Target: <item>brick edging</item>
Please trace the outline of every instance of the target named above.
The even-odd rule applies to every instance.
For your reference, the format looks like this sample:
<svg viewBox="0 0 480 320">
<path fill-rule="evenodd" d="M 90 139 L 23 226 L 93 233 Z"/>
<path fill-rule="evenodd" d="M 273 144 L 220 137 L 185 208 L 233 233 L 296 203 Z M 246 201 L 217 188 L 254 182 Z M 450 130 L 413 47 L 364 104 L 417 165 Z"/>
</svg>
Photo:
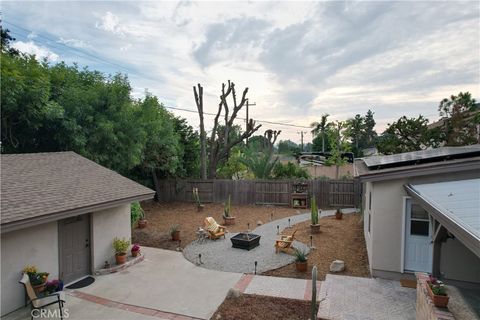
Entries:
<svg viewBox="0 0 480 320">
<path fill-rule="evenodd" d="M 116 265 L 110 268 L 100 269 L 94 270 L 94 275 L 104 275 L 118 272 L 123 270 L 144 260 L 145 258 L 145 254 L 141 253 L 138 257 L 134 257 L 134 258 L 121 265 Z"/>
</svg>

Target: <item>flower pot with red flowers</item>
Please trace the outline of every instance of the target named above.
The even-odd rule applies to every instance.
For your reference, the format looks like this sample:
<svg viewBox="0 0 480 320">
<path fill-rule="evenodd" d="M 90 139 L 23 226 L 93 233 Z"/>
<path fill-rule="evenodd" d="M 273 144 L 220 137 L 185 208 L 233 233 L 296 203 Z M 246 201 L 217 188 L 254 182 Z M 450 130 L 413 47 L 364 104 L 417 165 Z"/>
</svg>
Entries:
<svg viewBox="0 0 480 320">
<path fill-rule="evenodd" d="M 115 257 L 117 265 L 119 265 L 124 264 L 127 260 L 127 255 L 128 247 L 130 246 L 130 242 L 128 239 L 122 238 L 122 239 L 115 237 L 113 243 L 113 245 L 115 253 Z"/>
<path fill-rule="evenodd" d="M 136 257 L 140 255 L 140 246 L 138 244 L 134 244 L 131 249 L 131 251 L 132 257 Z"/>
<path fill-rule="evenodd" d="M 430 275 L 430 279 L 426 282 L 428 293 L 433 302 L 436 307 L 446 308 L 448 304 L 449 300 L 449 296 L 447 295 L 445 286 L 442 281 L 440 281 L 435 278 L 431 276 Z"/>
<path fill-rule="evenodd" d="M 228 199 L 228 200 L 225 204 L 223 217 L 224 219 L 224 225 L 234 225 L 235 223 L 235 217 L 231 216 L 231 197 L 229 194 Z"/>
<path fill-rule="evenodd" d="M 296 248 L 294 252 L 295 258 L 295 266 L 297 271 L 302 272 L 306 272 L 308 267 L 308 260 L 305 252 L 297 249 Z"/>
<path fill-rule="evenodd" d="M 343 213 L 340 208 L 337 208 L 336 210 L 335 217 L 337 220 L 341 220 L 343 217 Z"/>
<path fill-rule="evenodd" d="M 172 241 L 179 241 L 180 239 L 180 226 L 176 224 L 177 225 L 172 225 L 170 228 L 170 234 Z"/>
</svg>

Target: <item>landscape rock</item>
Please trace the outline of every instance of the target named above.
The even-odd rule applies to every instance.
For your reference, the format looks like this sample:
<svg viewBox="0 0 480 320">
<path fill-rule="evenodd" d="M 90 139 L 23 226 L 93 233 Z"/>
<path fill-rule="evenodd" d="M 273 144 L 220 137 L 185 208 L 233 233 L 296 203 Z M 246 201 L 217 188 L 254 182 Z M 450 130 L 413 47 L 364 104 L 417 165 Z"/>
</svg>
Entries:
<svg viewBox="0 0 480 320">
<path fill-rule="evenodd" d="M 259 220 L 258 222 L 257 220 L 257 226 L 259 226 L 263 225 L 263 222 Z"/>
<path fill-rule="evenodd" d="M 330 272 L 341 272 L 345 270 L 345 262 L 341 260 L 335 260 L 331 263 L 330 268 Z"/>
<path fill-rule="evenodd" d="M 239 290 L 234 288 L 232 288 L 228 291 L 227 296 L 227 297 L 232 298 L 236 298 L 240 297 L 241 294 Z"/>
</svg>

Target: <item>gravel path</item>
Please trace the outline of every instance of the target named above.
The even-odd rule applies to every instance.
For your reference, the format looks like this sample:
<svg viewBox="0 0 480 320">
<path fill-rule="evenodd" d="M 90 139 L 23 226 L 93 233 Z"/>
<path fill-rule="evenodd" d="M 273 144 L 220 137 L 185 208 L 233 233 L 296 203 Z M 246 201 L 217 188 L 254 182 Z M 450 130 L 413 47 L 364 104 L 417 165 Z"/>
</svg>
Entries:
<svg viewBox="0 0 480 320">
<path fill-rule="evenodd" d="M 310 219 L 310 213 L 304 213 L 266 223 L 251 232 L 261 236 L 260 242 L 259 246 L 249 251 L 235 248 L 232 248 L 231 237 L 236 235 L 236 233 L 227 233 L 226 239 L 212 240 L 208 240 L 203 243 L 199 243 L 195 241 L 191 243 L 183 249 L 183 253 L 186 259 L 195 264 L 199 264 L 199 253 L 202 257 L 202 262 L 199 266 L 209 269 L 231 272 L 248 273 L 254 273 L 254 261 L 258 262 L 257 269 L 257 273 L 260 273 L 287 265 L 294 262 L 295 257 L 291 255 L 283 253 L 276 254 L 274 246 L 277 236 L 277 224 L 280 230 L 288 229 L 288 218 L 291 226 Z M 293 246 L 300 250 L 304 250 L 307 254 L 309 251 L 308 246 L 298 241 L 294 241 Z M 334 214 L 335 210 L 329 210 L 321 212 L 321 217 L 328 216 Z M 344 213 L 354 212 L 354 209 L 344 209 Z M 290 228 L 292 233 L 295 228 Z"/>
</svg>

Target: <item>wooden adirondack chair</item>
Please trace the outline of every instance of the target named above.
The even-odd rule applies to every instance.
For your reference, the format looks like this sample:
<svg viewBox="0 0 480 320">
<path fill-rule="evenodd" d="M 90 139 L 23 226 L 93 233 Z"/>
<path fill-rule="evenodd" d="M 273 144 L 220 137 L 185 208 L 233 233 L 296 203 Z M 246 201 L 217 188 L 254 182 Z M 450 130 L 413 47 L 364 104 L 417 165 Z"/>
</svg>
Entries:
<svg viewBox="0 0 480 320">
<path fill-rule="evenodd" d="M 292 244 L 294 240 L 295 233 L 298 231 L 296 229 L 290 236 L 286 235 L 282 235 L 280 238 L 276 240 L 275 245 L 276 253 L 278 253 L 281 251 L 288 253 L 292 253 Z"/>
<path fill-rule="evenodd" d="M 213 240 L 217 239 L 223 236 L 225 238 L 226 229 L 225 227 L 220 225 L 215 221 L 213 217 L 209 217 L 205 218 L 205 227 L 209 234 L 209 238 Z"/>
<path fill-rule="evenodd" d="M 62 291 L 53 293 L 49 295 L 38 297 L 37 296 L 30 282 L 29 277 L 25 272 L 19 282 L 24 285 L 28 298 L 32 308 L 32 310 L 35 309 L 39 310 L 51 305 L 57 304 L 60 311 L 60 319 L 64 320 L 63 319 L 63 306 L 65 302 L 65 293 Z M 32 317 L 33 320 L 33 314 Z"/>
</svg>

